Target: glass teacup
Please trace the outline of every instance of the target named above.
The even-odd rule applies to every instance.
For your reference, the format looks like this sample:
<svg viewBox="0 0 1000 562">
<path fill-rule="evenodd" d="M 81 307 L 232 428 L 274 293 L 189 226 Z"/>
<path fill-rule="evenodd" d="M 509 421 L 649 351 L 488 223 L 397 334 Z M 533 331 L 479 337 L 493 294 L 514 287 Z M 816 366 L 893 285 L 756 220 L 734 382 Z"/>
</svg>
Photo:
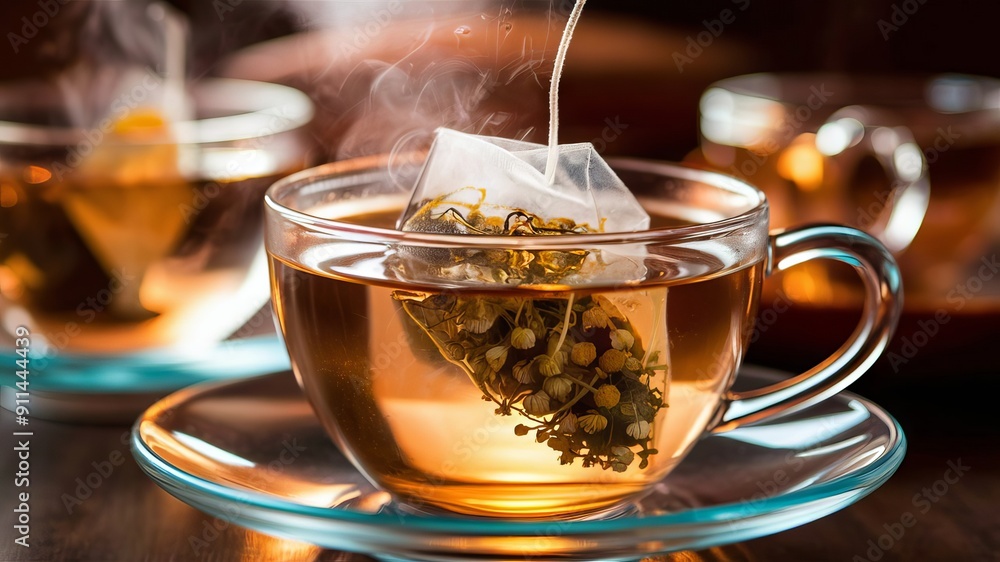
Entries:
<svg viewBox="0 0 1000 562">
<path fill-rule="evenodd" d="M 688 160 L 747 180 L 763 190 L 771 203 L 771 225 L 781 228 L 816 222 L 838 222 L 862 228 L 885 242 L 896 255 L 905 283 L 906 299 L 898 336 L 880 366 L 879 372 L 935 375 L 942 370 L 988 372 L 996 361 L 990 356 L 992 329 L 1000 317 L 1000 278 L 992 273 L 1000 237 L 1000 110 L 1000 80 L 973 75 L 877 76 L 826 73 L 820 74 L 758 74 L 728 78 L 711 85 L 702 96 L 700 111 L 701 145 Z M 754 350 L 769 360 L 791 365 L 831 349 L 854 319 L 854 310 L 861 301 L 861 286 L 846 267 L 819 262 L 780 276 L 766 291 L 764 300 L 782 308 L 791 302 L 809 309 L 794 308 L 768 331 Z M 825 334 L 803 334 L 796 324 L 804 317 L 820 318 L 832 328 Z"/>
<path fill-rule="evenodd" d="M 204 80 L 191 87 L 194 120 L 170 123 L 142 105 L 149 93 L 138 86 L 113 103 L 110 116 L 91 130 L 71 125 L 58 91 L 42 83 L 9 84 L 0 89 L 0 292 L 0 320 L 8 335 L 22 325 L 31 331 L 36 370 L 60 355 L 69 370 L 83 369 L 95 362 L 110 370 L 117 359 L 153 350 L 165 351 L 150 361 L 173 361 L 192 350 L 210 348 L 237 330 L 268 298 L 259 198 L 274 180 L 308 166 L 309 141 L 304 129 L 312 115 L 312 106 L 304 94 L 285 86 L 234 80 Z"/>
<path fill-rule="evenodd" d="M 768 206 L 762 191 L 720 174 L 660 163 L 623 161 L 612 164 L 652 218 L 652 228 L 639 232 L 545 236 L 469 236 L 396 231 L 394 226 L 408 200 L 416 165 L 389 166 L 384 158 L 368 158 L 335 163 L 296 174 L 275 184 L 267 193 L 265 239 L 270 261 L 273 303 L 296 376 L 327 431 L 360 471 L 411 509 L 442 509 L 469 515 L 504 517 L 580 517 L 606 513 L 643 494 L 675 467 L 705 431 L 725 431 L 824 399 L 859 377 L 882 351 L 898 318 L 899 275 L 890 253 L 869 235 L 844 226 L 816 226 L 768 236 Z M 819 257 L 848 263 L 858 271 L 867 289 L 863 319 L 849 342 L 821 366 L 772 386 L 748 392 L 730 391 L 743 358 L 765 275 Z M 504 271 L 490 279 L 454 275 L 456 267 Z M 558 282 L 531 281 L 532 266 L 558 273 Z"/>
</svg>

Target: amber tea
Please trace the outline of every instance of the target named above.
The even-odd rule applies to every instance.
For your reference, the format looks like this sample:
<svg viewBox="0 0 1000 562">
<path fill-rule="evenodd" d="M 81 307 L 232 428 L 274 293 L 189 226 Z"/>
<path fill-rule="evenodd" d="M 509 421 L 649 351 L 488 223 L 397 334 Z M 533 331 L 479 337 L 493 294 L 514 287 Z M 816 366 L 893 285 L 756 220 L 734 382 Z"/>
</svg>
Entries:
<svg viewBox="0 0 1000 562">
<path fill-rule="evenodd" d="M 725 256 L 693 251 L 683 254 L 683 261 L 647 258 L 647 278 L 629 287 L 536 287 L 444 290 L 430 284 L 401 283 L 395 274 L 394 254 L 346 256 L 334 245 L 307 248 L 294 263 L 271 257 L 273 299 L 295 369 L 318 413 L 374 481 L 413 504 L 470 514 L 532 517 L 602 510 L 638 493 L 674 467 L 712 419 L 740 361 L 762 274 L 762 261 L 733 268 Z M 377 200 L 359 215 L 337 216 L 357 204 L 313 210 L 311 214 L 362 225 L 392 228 L 402 209 Z M 660 215 L 653 222 L 679 224 L 683 218 Z"/>
</svg>

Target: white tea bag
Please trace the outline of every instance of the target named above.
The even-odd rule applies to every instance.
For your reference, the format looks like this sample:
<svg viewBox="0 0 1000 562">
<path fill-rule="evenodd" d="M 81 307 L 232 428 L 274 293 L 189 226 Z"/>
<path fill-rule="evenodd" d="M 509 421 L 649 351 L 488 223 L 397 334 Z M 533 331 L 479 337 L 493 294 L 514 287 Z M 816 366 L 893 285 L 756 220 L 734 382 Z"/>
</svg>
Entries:
<svg viewBox="0 0 1000 562">
<path fill-rule="evenodd" d="M 527 142 L 468 134 L 448 129 L 439 129 L 400 225 L 403 231 L 436 231 L 444 226 L 434 219 L 452 208 L 465 212 L 478 212 L 491 222 L 508 223 L 508 232 L 487 228 L 477 231 L 453 221 L 457 233 L 480 234 L 510 234 L 509 214 L 521 211 L 537 218 L 538 226 L 552 220 L 568 219 L 574 223 L 573 232 L 626 232 L 648 229 L 649 216 L 590 143 L 559 145 L 557 167 L 553 184 L 546 181 L 545 168 L 549 151 L 547 146 Z M 527 230 L 519 234 L 533 234 Z"/>
</svg>

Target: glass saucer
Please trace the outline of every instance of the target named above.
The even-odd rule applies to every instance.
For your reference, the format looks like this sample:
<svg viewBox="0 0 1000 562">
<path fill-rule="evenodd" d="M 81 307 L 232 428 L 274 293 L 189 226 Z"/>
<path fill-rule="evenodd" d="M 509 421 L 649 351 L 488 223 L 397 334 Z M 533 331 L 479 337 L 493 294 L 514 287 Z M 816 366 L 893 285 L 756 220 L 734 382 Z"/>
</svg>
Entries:
<svg viewBox="0 0 1000 562">
<path fill-rule="evenodd" d="M 888 479 L 905 457 L 905 438 L 897 422 L 877 405 L 848 393 L 759 425 L 702 438 L 685 460 L 644 498 L 613 519 L 564 521 L 550 520 L 517 521 L 411 513 L 393 503 L 389 495 L 373 488 L 328 439 L 289 372 L 251 379 L 202 385 L 178 392 L 151 407 L 133 427 L 133 453 L 142 468 L 156 483 L 181 500 L 220 519 L 272 535 L 316 544 L 326 548 L 366 553 L 387 560 L 514 560 L 631 560 L 658 553 L 715 546 L 771 534 L 810 522 L 858 501 Z M 786 375 L 746 366 L 740 373 L 741 386 L 759 386 Z"/>
<path fill-rule="evenodd" d="M 284 344 L 276 334 L 270 334 L 224 341 L 213 347 L 190 353 L 162 350 L 122 355 L 97 355 L 64 354 L 39 358 L 30 353 L 29 378 L 33 416 L 58 421 L 85 421 L 91 423 L 131 423 L 143 410 L 170 392 L 196 383 L 250 377 L 287 370 L 290 366 Z M 0 405 L 11 410 L 16 383 L 20 381 L 13 368 L 0 371 Z M 13 366 L 19 357 L 11 350 L 1 350 L 0 364 Z"/>
</svg>

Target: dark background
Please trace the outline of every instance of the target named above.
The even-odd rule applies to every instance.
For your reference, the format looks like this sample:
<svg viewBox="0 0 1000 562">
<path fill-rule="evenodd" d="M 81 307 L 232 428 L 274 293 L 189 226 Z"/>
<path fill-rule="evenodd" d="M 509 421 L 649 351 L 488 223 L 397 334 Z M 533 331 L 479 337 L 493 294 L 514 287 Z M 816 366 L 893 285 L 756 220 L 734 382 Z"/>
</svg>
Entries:
<svg viewBox="0 0 1000 562">
<path fill-rule="evenodd" d="M 987 0 L 749 0 L 749 8 L 727 27 L 725 39 L 753 45 L 755 70 L 835 70 L 865 72 L 964 72 L 991 75 L 1000 75 L 1000 57 L 996 57 L 997 24 L 1000 19 L 1000 4 Z M 171 0 L 172 3 L 195 18 L 202 64 L 209 63 L 217 55 L 255 41 L 286 34 L 299 26 L 296 18 L 275 8 L 275 3 L 258 0 L 223 0 L 237 8 L 227 15 L 225 31 L 212 27 L 218 20 L 213 0 Z M 639 0 L 590 0 L 585 17 L 596 18 L 598 12 L 630 15 L 683 31 L 701 31 L 703 21 L 717 18 L 722 9 L 735 7 L 735 0 L 700 0 L 696 2 Z M 39 64 L 73 55 L 72 37 L 79 22 L 61 16 L 40 32 L 48 39 L 62 44 L 58 55 L 42 45 L 44 41 L 30 41 L 27 56 L 14 57 L 5 44 L 0 51 L 0 77 L 20 76 L 40 71 Z M 2 9 L 5 32 L 17 30 L 16 22 L 40 9 L 37 0 L 5 0 Z M 886 40 L 878 26 L 879 19 L 891 22 L 895 7 L 915 12 Z M 70 0 L 65 10 L 81 12 L 87 1 Z"/>
<path fill-rule="evenodd" d="M 605 111 L 629 109 L 625 100 L 637 93 L 670 92 L 671 99 L 656 111 L 635 108 L 633 123 L 641 123 L 644 115 L 654 114 L 649 127 L 670 125 L 670 132 L 657 131 L 659 141 L 654 148 L 633 128 L 629 137 L 637 142 L 618 143 L 611 151 L 658 158 L 680 159 L 697 144 L 696 120 L 698 95 L 710 82 L 736 74 L 765 71 L 832 71 L 881 74 L 953 72 L 1000 76 L 1000 60 L 996 48 L 1000 3 L 984 0 L 723 0 L 678 1 L 630 0 L 590 0 L 581 26 L 592 25 L 606 15 L 625 16 L 647 26 L 644 32 L 671 36 L 682 49 L 686 38 L 696 36 L 725 10 L 733 10 L 737 15 L 707 50 L 682 73 L 676 71 L 671 58 L 678 48 L 657 53 L 665 67 L 645 75 L 644 81 L 611 79 L 602 82 L 602 91 L 576 92 L 575 98 L 604 98 L 575 112 L 571 106 L 565 117 L 570 126 L 582 124 L 580 135 L 589 134 L 585 121 L 591 114 L 610 115 Z M 315 24 L 288 6 L 310 6 L 325 0 L 168 0 L 191 18 L 194 49 L 188 65 L 193 76 L 218 73 L 225 58 L 245 46 L 290 34 Z M 20 32 L 21 18 L 38 12 L 41 0 L 4 0 L 1 21 L 6 40 L 0 43 L 0 80 L 42 75 L 70 64 L 80 53 L 94 49 L 81 32 L 92 0 L 69 0 L 60 13 L 15 55 L 9 47 L 9 32 Z M 542 0 L 499 0 L 493 4 L 541 7 L 550 4 Z M 564 14 L 572 4 L 571 0 L 553 0 L 549 3 Z M 126 4 L 128 0 L 95 0 L 99 4 Z M 451 0 L 430 0 L 445 5 Z"/>
</svg>

